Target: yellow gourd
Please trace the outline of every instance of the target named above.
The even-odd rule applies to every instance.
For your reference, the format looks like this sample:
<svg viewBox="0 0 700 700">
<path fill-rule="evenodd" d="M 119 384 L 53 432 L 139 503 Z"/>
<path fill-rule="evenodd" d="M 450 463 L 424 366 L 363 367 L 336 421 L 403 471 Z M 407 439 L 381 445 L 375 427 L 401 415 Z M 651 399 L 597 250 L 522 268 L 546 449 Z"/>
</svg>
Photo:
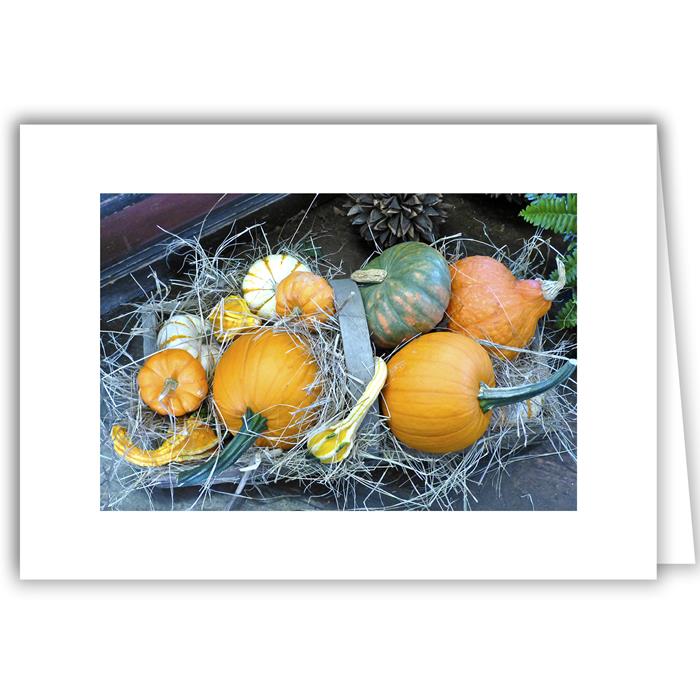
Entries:
<svg viewBox="0 0 700 700">
<path fill-rule="evenodd" d="M 218 340 L 222 342 L 233 339 L 241 330 L 253 328 L 261 325 L 261 320 L 251 313 L 248 303 L 241 296 L 231 295 L 224 298 L 213 308 L 208 317 L 214 328 L 214 334 Z"/>
<path fill-rule="evenodd" d="M 188 418 L 180 429 L 171 433 L 158 448 L 148 450 L 137 447 L 128 437 L 126 428 L 116 425 L 112 427 L 111 436 L 116 454 L 135 465 L 148 468 L 161 467 L 173 462 L 181 463 L 203 459 L 210 455 L 217 446 L 219 441 L 214 431 L 208 426 L 195 418 Z"/>
<path fill-rule="evenodd" d="M 384 386 L 387 376 L 387 367 L 383 359 L 376 356 L 374 374 L 354 408 L 345 419 L 330 426 L 324 427 L 314 432 L 307 440 L 307 450 L 323 464 L 328 464 L 340 462 L 348 456 L 352 448 L 356 434 L 371 406 Z"/>
</svg>

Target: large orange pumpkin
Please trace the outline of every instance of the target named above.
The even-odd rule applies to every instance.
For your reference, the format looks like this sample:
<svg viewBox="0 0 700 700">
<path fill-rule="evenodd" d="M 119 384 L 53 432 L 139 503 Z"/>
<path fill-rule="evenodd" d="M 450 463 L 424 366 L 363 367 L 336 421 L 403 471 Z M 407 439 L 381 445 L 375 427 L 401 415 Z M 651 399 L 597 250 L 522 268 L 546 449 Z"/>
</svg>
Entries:
<svg viewBox="0 0 700 700">
<path fill-rule="evenodd" d="M 575 368 L 575 361 L 570 361 L 544 381 L 513 388 L 492 388 L 494 381 L 493 369 L 489 355 L 479 344 L 464 335 L 448 332 L 436 332 L 416 338 L 398 351 L 387 363 L 388 375 L 382 394 L 382 411 L 388 420 L 389 428 L 400 441 L 410 447 L 424 452 L 441 454 L 464 449 L 478 440 L 485 432 L 490 422 L 492 408 L 524 400 L 548 390 L 571 375 Z"/>
<path fill-rule="evenodd" d="M 310 272 L 298 271 L 290 274 L 279 283 L 276 290 L 276 312 L 278 316 L 296 315 L 308 321 L 315 319 L 322 322 L 328 319 L 334 312 L 334 299 L 333 290 L 329 283 L 321 277 Z"/>
<path fill-rule="evenodd" d="M 512 348 L 525 348 L 534 336 L 539 319 L 549 311 L 552 301 L 565 284 L 562 265 L 558 281 L 530 280 L 519 280 L 500 262 L 487 256 L 468 256 L 451 265 L 451 298 L 446 312 L 450 329 L 472 337 Z M 492 347 L 487 347 L 488 351 L 500 358 L 512 359 L 518 355 L 518 350 Z"/>
<path fill-rule="evenodd" d="M 241 430 L 246 413 L 261 417 L 264 428 L 255 442 L 260 446 L 271 446 L 287 449 L 295 444 L 314 420 L 315 412 L 312 407 L 321 392 L 318 366 L 300 338 L 288 333 L 266 329 L 237 338 L 223 354 L 215 370 L 212 388 L 214 401 L 229 430 L 237 434 Z M 253 429 L 247 421 L 249 431 Z"/>
</svg>

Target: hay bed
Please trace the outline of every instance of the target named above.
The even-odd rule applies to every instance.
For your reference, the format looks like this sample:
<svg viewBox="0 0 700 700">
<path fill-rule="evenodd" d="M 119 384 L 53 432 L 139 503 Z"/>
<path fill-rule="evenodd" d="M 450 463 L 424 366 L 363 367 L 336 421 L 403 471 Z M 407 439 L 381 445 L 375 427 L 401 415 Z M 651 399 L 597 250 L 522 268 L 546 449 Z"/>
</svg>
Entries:
<svg viewBox="0 0 700 700">
<path fill-rule="evenodd" d="M 523 448 L 536 442 L 542 445 L 542 455 L 575 455 L 575 382 L 571 380 L 542 396 L 532 417 L 519 405 L 496 409 L 487 435 L 465 451 L 437 457 L 408 450 L 395 439 L 382 420 L 370 435 L 360 430 L 352 454 L 340 464 L 323 465 L 308 455 L 303 441 L 289 451 L 253 447 L 235 466 L 239 467 L 238 485 L 228 507 L 233 507 L 239 497 L 259 497 L 258 487 L 286 480 L 323 488 L 341 509 L 365 509 L 370 496 L 378 497 L 384 509 L 468 509 L 475 498 L 472 489 L 491 476 L 498 485 Z M 184 240 L 174 235 L 166 253 L 185 253 L 189 271 L 184 280 L 167 285 L 154 276 L 157 289 L 142 302 L 130 305 L 120 318 L 129 332 L 102 331 L 101 373 L 103 404 L 101 427 L 101 508 L 118 510 L 135 490 L 144 490 L 153 509 L 152 492 L 189 465 L 147 469 L 134 466 L 114 454 L 109 431 L 114 424 L 126 425 L 130 437 L 140 446 L 151 447 L 161 442 L 176 423 L 151 412 L 139 399 L 135 375 L 145 359 L 142 342 L 154 332 L 143 320 L 152 317 L 158 326 L 175 313 L 188 312 L 205 318 L 222 296 L 239 293 L 242 279 L 253 260 L 271 253 L 288 253 L 305 262 L 311 270 L 329 279 L 346 276 L 352 271 L 330 264 L 319 246 L 325 238 L 308 233 L 271 249 L 261 224 L 236 234 L 230 233 L 214 252 L 208 253 L 199 240 Z M 318 413 L 315 427 L 338 420 L 349 411 L 359 381 L 347 375 L 339 327 L 335 319 L 309 327 L 283 318 L 267 325 L 294 333 L 307 345 L 319 367 L 323 390 L 313 409 Z M 497 385 L 517 384 L 542 379 L 575 353 L 573 342 L 541 324 L 534 342 L 512 362 L 493 360 Z M 554 251 L 538 232 L 516 254 L 492 245 L 492 255 L 505 263 L 518 277 L 537 277 Z M 468 253 L 471 239 L 452 237 L 435 244 L 449 261 Z M 209 395 L 197 414 L 223 438 L 225 430 Z M 215 478 L 199 489 L 189 508 L 204 508 L 221 481 Z M 170 485 L 172 505 L 179 490 Z M 483 238 L 490 243 L 486 229 Z M 407 497 L 406 481 L 411 487 Z"/>
</svg>

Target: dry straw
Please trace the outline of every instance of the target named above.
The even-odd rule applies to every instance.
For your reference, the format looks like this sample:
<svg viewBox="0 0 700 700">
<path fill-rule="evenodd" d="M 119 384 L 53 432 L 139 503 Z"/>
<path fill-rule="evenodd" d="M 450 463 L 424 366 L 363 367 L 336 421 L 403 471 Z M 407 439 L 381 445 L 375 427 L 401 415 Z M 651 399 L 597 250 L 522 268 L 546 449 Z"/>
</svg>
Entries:
<svg viewBox="0 0 700 700">
<path fill-rule="evenodd" d="M 240 505 L 240 499 L 260 497 L 259 487 L 288 480 L 335 498 L 338 509 L 467 509 L 475 499 L 474 488 L 492 478 L 497 485 L 520 458 L 523 447 L 538 443 L 541 455 L 575 455 L 575 386 L 573 380 L 528 403 L 495 410 L 490 429 L 482 439 L 465 451 L 438 457 L 417 453 L 400 444 L 381 420 L 371 435 L 360 430 L 352 454 L 339 464 L 323 465 L 309 455 L 303 442 L 288 451 L 253 446 L 224 480 L 237 484 L 228 506 Z M 103 509 L 130 509 L 130 497 L 138 490 L 155 509 L 153 494 L 156 487 L 170 491 L 169 507 L 212 508 L 212 494 L 221 492 L 221 479 L 211 479 L 202 487 L 184 494 L 175 487 L 177 472 L 192 465 L 145 469 L 131 465 L 114 454 L 109 435 L 112 424 L 124 425 L 138 446 L 153 447 L 181 424 L 150 412 L 139 399 L 135 375 L 145 359 L 142 339 L 151 337 L 156 328 L 175 313 L 192 313 L 204 319 L 223 296 L 239 293 L 242 279 L 253 260 L 274 252 L 292 254 L 325 278 L 345 277 L 351 272 L 329 262 L 319 245 L 333 240 L 308 233 L 271 248 L 261 224 L 237 233 L 230 233 L 216 249 L 209 252 L 198 238 L 185 240 L 173 235 L 166 253 L 184 254 L 188 271 L 183 279 L 166 284 L 154 275 L 155 291 L 117 317 L 129 331 L 102 333 L 101 379 L 102 383 L 101 487 Z M 335 422 L 350 411 L 355 380 L 346 373 L 340 330 L 335 319 L 309 326 L 293 320 L 277 319 L 271 327 L 290 332 L 309 348 L 318 366 L 323 389 L 314 407 L 318 426 Z M 493 361 L 498 385 L 518 384 L 542 379 L 575 353 L 573 342 L 541 324 L 533 344 L 513 361 Z M 460 236 L 443 239 L 435 244 L 449 260 L 467 253 L 473 243 L 490 244 L 493 256 L 501 260 L 519 277 L 536 277 L 555 252 L 538 232 L 516 254 L 492 244 L 484 227 L 484 237 L 477 242 Z M 197 414 L 223 438 L 226 432 L 210 396 Z"/>
</svg>

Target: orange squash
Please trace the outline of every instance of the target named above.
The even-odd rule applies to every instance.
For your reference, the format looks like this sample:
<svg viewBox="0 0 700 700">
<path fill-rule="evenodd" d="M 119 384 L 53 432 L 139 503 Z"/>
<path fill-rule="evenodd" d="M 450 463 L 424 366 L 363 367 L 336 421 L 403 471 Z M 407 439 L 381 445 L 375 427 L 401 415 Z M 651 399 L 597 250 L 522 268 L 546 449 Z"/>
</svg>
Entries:
<svg viewBox="0 0 700 700">
<path fill-rule="evenodd" d="M 398 351 L 387 363 L 388 375 L 382 394 L 382 412 L 387 417 L 389 428 L 400 441 L 409 447 L 425 452 L 439 454 L 462 450 L 477 441 L 487 430 L 491 417 L 491 409 L 531 398 L 548 390 L 570 376 L 576 367 L 575 361 L 571 360 L 545 380 L 513 388 L 493 388 L 494 376 L 492 364 L 488 353 L 475 341 L 463 335 L 449 332 L 436 332 L 416 338 Z"/>
<path fill-rule="evenodd" d="M 534 336 L 539 319 L 549 311 L 552 301 L 566 284 L 563 265 L 559 262 L 559 277 L 558 281 L 533 280 L 519 280 L 500 262 L 487 256 L 468 256 L 451 265 L 451 295 L 447 311 L 450 329 L 471 337 L 511 348 L 486 347 L 489 352 L 500 358 L 513 359 L 519 354 L 517 349 L 526 347 Z"/>
<path fill-rule="evenodd" d="M 181 416 L 197 409 L 208 393 L 208 386 L 206 373 L 201 363 L 184 349 L 165 349 L 148 358 L 138 373 L 137 380 L 141 398 L 154 412 L 164 415 Z"/>
<path fill-rule="evenodd" d="M 294 315 L 304 319 L 307 323 L 313 319 L 323 322 L 335 313 L 333 289 L 330 284 L 323 278 L 310 272 L 297 271 L 290 274 L 279 283 L 276 290 L 276 314 L 281 317 Z"/>
<path fill-rule="evenodd" d="M 260 446 L 271 446 L 288 449 L 294 445 L 313 422 L 315 413 L 312 407 L 321 392 L 318 366 L 300 338 L 288 333 L 266 329 L 237 338 L 223 354 L 215 371 L 212 388 L 215 404 L 229 430 L 237 433 L 241 430 L 245 414 L 257 418 L 253 426 L 248 419 L 247 432 L 259 430 L 255 443 Z M 264 430 L 258 427 L 264 423 Z"/>
</svg>

